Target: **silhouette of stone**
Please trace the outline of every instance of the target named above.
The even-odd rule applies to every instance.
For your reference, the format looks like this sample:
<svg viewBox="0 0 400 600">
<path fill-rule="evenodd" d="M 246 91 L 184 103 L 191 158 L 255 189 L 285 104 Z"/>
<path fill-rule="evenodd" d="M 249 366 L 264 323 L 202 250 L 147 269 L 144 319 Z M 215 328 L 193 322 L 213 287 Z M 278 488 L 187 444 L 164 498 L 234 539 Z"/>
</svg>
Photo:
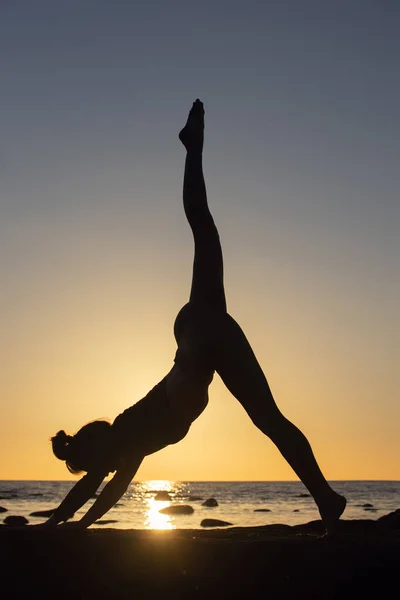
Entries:
<svg viewBox="0 0 400 600">
<path fill-rule="evenodd" d="M 302 498 L 311 497 L 311 495 L 307 493 L 302 493 L 300 494 L 295 497 Z"/>
<path fill-rule="evenodd" d="M 293 512 L 300 512 L 299 509 L 294 509 Z"/>
<path fill-rule="evenodd" d="M 373 508 L 373 504 L 367 503 L 366 503 L 361 506 L 364 508 Z"/>
<path fill-rule="evenodd" d="M 4 507 L 0 506 L 0 513 L 3 513 L 8 511 L 9 510 Z"/>
<path fill-rule="evenodd" d="M 268 535 L 272 534 L 274 536 L 279 536 L 277 537 L 283 536 L 287 537 L 286 536 L 291 534 L 293 530 L 293 527 L 288 525 L 282 524 L 272 524 L 257 528 L 261 531 L 268 532 Z"/>
<path fill-rule="evenodd" d="M 369 507 L 365 507 L 364 510 L 365 511 L 375 512 L 379 510 L 377 508 Z"/>
<path fill-rule="evenodd" d="M 43 517 L 51 517 L 55 510 L 56 509 L 48 509 L 50 510 L 37 511 L 30 513 L 29 517 L 30 516 Z"/>
<path fill-rule="evenodd" d="M 262 508 L 258 509 L 254 509 L 254 512 L 271 512 L 271 509 L 265 508 Z"/>
<path fill-rule="evenodd" d="M 232 526 L 232 523 L 217 519 L 203 519 L 200 524 L 203 527 L 217 527 L 228 526 Z"/>
<path fill-rule="evenodd" d="M 395 511 L 383 516 L 376 520 L 368 519 L 341 519 L 338 523 L 338 532 L 352 534 L 364 534 L 368 532 L 376 530 L 385 531 L 400 530 L 400 508 Z M 292 526 L 291 529 L 295 532 L 324 534 L 324 527 L 321 520 L 316 520 L 308 523 Z M 268 530 L 271 526 L 268 525 L 264 527 Z"/>
<path fill-rule="evenodd" d="M 160 491 L 158 492 L 157 492 L 154 499 L 157 501 L 167 501 L 171 500 L 171 498 L 170 494 L 166 491 Z"/>
<path fill-rule="evenodd" d="M 177 504 L 179 505 L 172 505 L 159 510 L 160 513 L 170 515 L 178 515 L 187 514 L 185 515 L 191 514 L 195 511 L 194 510 L 191 506 L 187 505 L 181 505 Z"/>
<path fill-rule="evenodd" d="M 10 515 L 4 519 L 4 523 L 9 526 L 20 526 L 28 524 L 30 522 L 23 516 L 18 516 Z"/>
<path fill-rule="evenodd" d="M 95 521 L 94 525 L 104 525 L 116 523 L 119 521 L 115 520 L 110 519 L 110 520 L 105 519 L 101 520 L 102 519 Z"/>
<path fill-rule="evenodd" d="M 400 508 L 392 512 L 387 514 L 380 517 L 376 522 L 380 526 L 378 527 L 393 529 L 393 530 L 400 529 Z"/>
<path fill-rule="evenodd" d="M 208 499 L 202 503 L 202 506 L 210 507 L 214 507 L 218 506 L 218 503 L 216 499 L 214 498 L 210 498 Z"/>
</svg>

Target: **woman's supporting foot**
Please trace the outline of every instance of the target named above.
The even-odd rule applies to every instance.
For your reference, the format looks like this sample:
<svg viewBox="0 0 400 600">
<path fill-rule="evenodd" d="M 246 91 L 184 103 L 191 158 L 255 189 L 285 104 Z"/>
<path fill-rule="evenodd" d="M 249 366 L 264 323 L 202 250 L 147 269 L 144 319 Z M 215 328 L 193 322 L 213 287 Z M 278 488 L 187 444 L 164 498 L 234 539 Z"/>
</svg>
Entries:
<svg viewBox="0 0 400 600">
<path fill-rule="evenodd" d="M 179 133 L 179 139 L 185 147 L 188 152 L 194 151 L 195 152 L 202 152 L 203 148 L 204 134 L 204 107 L 202 102 L 198 98 L 193 104 L 188 117 L 186 125 Z"/>
<path fill-rule="evenodd" d="M 340 518 L 345 509 L 347 501 L 345 497 L 338 494 L 335 491 L 332 496 L 328 502 L 325 502 L 323 507 L 319 505 L 319 511 L 324 525 L 326 529 L 326 536 L 332 536 L 336 531 L 338 526 L 338 522 Z"/>
</svg>

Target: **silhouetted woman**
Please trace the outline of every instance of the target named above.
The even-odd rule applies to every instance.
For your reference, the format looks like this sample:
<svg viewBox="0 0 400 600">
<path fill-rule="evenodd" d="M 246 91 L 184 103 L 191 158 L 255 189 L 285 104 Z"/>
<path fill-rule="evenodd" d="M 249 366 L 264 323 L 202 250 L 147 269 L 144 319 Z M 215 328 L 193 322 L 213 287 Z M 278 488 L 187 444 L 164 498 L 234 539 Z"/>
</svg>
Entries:
<svg viewBox="0 0 400 600">
<path fill-rule="evenodd" d="M 328 533 L 333 530 L 345 506 L 346 500 L 331 488 L 320 471 L 307 439 L 297 428 L 282 415 L 275 402 L 264 374 L 241 328 L 227 312 L 223 281 L 223 262 L 219 236 L 208 206 L 202 164 L 204 113 L 202 102 L 195 100 L 186 124 L 179 136 L 187 152 L 183 188 L 183 201 L 185 213 L 193 233 L 195 246 L 192 283 L 189 302 L 180 311 L 175 321 L 174 333 L 178 346 L 173 368 L 144 398 L 118 416 L 112 424 L 102 421 L 87 424 L 72 437 L 61 431 L 52 439 L 53 451 L 58 458 L 65 461 L 72 473 L 87 472 L 75 485 L 45 525 L 54 525 L 67 521 L 96 491 L 109 472 L 116 472 L 83 517 L 73 526 L 88 527 L 114 506 L 127 489 L 144 457 L 184 438 L 193 422 L 204 410 L 208 402 L 208 389 L 215 371 L 219 374 L 226 386 L 242 405 L 255 425 L 272 440 L 314 498 Z"/>
</svg>

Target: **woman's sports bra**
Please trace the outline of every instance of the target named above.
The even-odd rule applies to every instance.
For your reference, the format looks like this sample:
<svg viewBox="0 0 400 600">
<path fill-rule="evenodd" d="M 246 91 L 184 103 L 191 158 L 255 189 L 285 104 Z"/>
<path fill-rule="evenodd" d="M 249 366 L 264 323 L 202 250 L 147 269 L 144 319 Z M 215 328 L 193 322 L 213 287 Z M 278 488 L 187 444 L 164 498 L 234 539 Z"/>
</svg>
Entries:
<svg viewBox="0 0 400 600">
<path fill-rule="evenodd" d="M 179 417 L 171 409 L 167 393 L 167 375 L 142 399 L 116 417 L 111 427 L 113 454 L 117 466 L 120 459 L 127 458 L 131 456 L 145 456 L 153 453 L 171 444 L 177 443 L 185 436 L 190 426 L 179 421 Z"/>
</svg>

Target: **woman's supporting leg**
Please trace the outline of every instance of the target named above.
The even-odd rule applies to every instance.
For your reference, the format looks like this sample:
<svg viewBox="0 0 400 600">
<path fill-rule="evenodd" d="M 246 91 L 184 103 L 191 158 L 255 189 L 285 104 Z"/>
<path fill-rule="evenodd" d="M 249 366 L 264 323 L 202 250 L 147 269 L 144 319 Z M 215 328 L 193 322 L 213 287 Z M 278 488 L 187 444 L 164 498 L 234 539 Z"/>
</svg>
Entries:
<svg viewBox="0 0 400 600">
<path fill-rule="evenodd" d="M 272 440 L 311 494 L 315 500 L 328 533 L 333 532 L 336 524 L 346 505 L 346 500 L 332 489 L 324 477 L 313 454 L 310 444 L 302 432 L 281 414 L 275 402 L 266 378 L 244 333 L 231 316 L 227 315 L 213 325 L 213 330 L 216 332 L 214 354 L 216 362 L 216 369 L 226 386 L 242 405 L 256 426 Z"/>
</svg>

